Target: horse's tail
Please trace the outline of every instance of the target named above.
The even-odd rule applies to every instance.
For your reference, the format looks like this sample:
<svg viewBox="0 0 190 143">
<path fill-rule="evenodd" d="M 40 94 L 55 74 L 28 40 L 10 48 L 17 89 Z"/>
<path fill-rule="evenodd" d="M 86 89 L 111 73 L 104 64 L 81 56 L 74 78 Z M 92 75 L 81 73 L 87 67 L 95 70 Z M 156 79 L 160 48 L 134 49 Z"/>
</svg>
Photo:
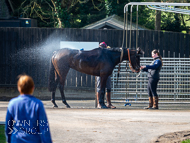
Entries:
<svg viewBox="0 0 190 143">
<path fill-rule="evenodd" d="M 52 62 L 53 58 L 53 56 L 50 61 L 49 77 L 48 84 L 48 89 L 51 93 L 52 92 L 56 90 L 57 84 L 55 76 L 56 73 L 55 68 Z"/>
</svg>

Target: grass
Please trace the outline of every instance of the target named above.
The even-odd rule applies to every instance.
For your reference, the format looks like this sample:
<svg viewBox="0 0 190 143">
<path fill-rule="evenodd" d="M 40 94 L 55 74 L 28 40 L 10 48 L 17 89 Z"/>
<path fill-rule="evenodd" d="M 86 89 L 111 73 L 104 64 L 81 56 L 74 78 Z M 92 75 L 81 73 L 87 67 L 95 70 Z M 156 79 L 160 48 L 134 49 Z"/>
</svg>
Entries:
<svg viewBox="0 0 190 143">
<path fill-rule="evenodd" d="M 5 125 L 0 125 L 0 143 L 6 143 L 5 130 Z"/>
<path fill-rule="evenodd" d="M 180 142 L 183 143 L 190 143 L 190 139 L 187 139 L 187 140 Z"/>
</svg>

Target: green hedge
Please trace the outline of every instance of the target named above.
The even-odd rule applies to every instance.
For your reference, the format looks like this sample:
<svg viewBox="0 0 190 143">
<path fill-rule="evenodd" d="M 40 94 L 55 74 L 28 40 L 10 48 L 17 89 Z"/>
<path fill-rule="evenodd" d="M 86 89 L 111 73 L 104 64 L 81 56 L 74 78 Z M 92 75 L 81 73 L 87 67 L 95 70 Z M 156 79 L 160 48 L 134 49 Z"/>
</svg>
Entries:
<svg viewBox="0 0 190 143">
<path fill-rule="evenodd" d="M 0 143 L 6 143 L 5 130 L 5 125 L 0 125 Z"/>
<path fill-rule="evenodd" d="M 183 141 L 180 143 L 190 143 L 190 142 L 189 138 L 188 140 Z"/>
</svg>

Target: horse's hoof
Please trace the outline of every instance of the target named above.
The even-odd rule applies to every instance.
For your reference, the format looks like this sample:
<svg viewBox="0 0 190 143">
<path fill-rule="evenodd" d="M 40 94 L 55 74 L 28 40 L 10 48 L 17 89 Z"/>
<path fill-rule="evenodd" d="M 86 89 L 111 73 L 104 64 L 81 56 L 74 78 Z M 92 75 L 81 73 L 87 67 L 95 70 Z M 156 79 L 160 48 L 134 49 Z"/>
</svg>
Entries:
<svg viewBox="0 0 190 143">
<path fill-rule="evenodd" d="M 66 108 L 72 108 L 68 105 L 66 105 Z"/>
<path fill-rule="evenodd" d="M 102 109 L 107 109 L 109 108 L 105 105 L 101 106 Z"/>
<path fill-rule="evenodd" d="M 53 108 L 58 108 L 58 106 L 57 105 L 53 105 Z"/>
<path fill-rule="evenodd" d="M 109 108 L 105 105 L 100 105 L 102 106 L 97 106 L 98 109 L 107 109 Z"/>
<path fill-rule="evenodd" d="M 52 101 L 53 105 L 53 108 L 58 108 L 57 103 L 56 105 L 55 101 Z"/>
</svg>

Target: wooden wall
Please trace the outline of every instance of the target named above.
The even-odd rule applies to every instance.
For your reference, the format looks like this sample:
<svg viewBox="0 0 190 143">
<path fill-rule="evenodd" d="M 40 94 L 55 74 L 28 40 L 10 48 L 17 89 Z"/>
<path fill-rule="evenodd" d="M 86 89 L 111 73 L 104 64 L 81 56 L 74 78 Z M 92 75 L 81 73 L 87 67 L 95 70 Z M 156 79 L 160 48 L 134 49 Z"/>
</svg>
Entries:
<svg viewBox="0 0 190 143">
<path fill-rule="evenodd" d="M 85 41 L 100 42 L 105 41 L 109 46 L 114 47 L 121 47 L 122 43 L 123 35 L 123 30 L 102 30 L 80 29 L 68 29 L 46 28 L 0 28 L 0 86 L 16 86 L 17 78 L 18 75 L 24 73 L 31 75 L 34 79 L 36 86 L 48 87 L 47 86 L 49 66 L 49 63 L 52 53 L 59 48 L 60 41 Z M 144 30 L 140 30 L 138 34 L 138 47 L 141 47 L 145 52 L 145 57 L 150 57 L 152 49 L 159 49 L 162 56 L 167 57 L 174 57 L 172 56 L 181 57 L 189 57 L 190 39 L 190 35 L 188 34 L 177 33 L 156 31 Z M 95 77 L 90 75 L 83 74 L 74 70 L 70 70 L 67 77 L 66 86 L 71 87 L 95 87 Z M 132 31 L 132 38 L 131 42 L 132 48 L 136 48 L 136 31 Z M 129 31 L 128 33 L 128 45 L 129 43 Z M 125 48 L 127 46 L 124 44 Z"/>
</svg>

